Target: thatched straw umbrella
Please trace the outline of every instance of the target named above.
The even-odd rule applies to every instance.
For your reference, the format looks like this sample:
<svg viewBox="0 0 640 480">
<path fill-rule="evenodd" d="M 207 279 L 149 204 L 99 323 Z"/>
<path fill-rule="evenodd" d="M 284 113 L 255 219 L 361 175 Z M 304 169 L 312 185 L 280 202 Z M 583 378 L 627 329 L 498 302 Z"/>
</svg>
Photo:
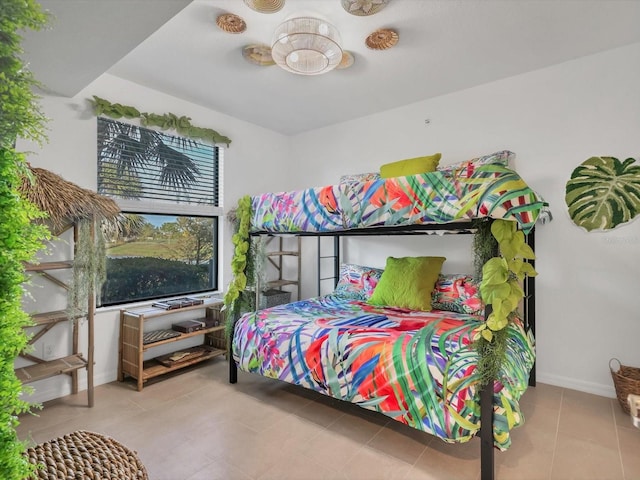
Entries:
<svg viewBox="0 0 640 480">
<path fill-rule="evenodd" d="M 112 221 L 119 216 L 120 209 L 114 200 L 78 186 L 47 170 L 40 168 L 34 168 L 29 165 L 33 178 L 24 178 L 19 190 L 25 197 L 48 215 L 46 222 L 53 235 L 59 235 L 74 224 L 74 257 L 72 278 L 66 285 L 44 271 L 38 272 L 58 284 L 66 287 L 68 291 L 67 315 L 69 319 L 88 318 L 87 349 L 87 386 L 89 406 L 93 406 L 94 323 L 95 295 L 99 293 L 106 276 L 105 270 L 104 235 L 94 235 L 94 220 L 105 220 Z M 78 340 L 78 326 L 74 322 L 73 335 L 74 345 Z M 73 390 L 77 392 L 77 377 L 73 378 Z M 83 234 L 83 229 L 89 230 Z"/>
<path fill-rule="evenodd" d="M 78 186 L 45 169 L 29 167 L 33 175 L 33 179 L 25 178 L 19 190 L 24 196 L 41 210 L 48 214 L 47 222 L 53 234 L 58 235 L 76 221 L 93 217 L 100 219 L 113 220 L 119 215 L 120 209 L 114 200 Z"/>
</svg>

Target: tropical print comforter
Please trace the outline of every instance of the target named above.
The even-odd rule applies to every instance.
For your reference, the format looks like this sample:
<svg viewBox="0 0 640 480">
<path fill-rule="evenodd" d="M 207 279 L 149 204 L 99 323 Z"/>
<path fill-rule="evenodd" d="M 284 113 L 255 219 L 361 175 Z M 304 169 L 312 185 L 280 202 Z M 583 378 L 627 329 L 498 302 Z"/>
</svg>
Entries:
<svg viewBox="0 0 640 480">
<path fill-rule="evenodd" d="M 512 169 L 496 164 L 450 171 L 438 171 L 410 176 L 346 183 L 289 192 L 268 193 L 252 197 L 252 230 L 275 233 L 296 232 L 327 232 L 378 226 L 391 226 L 436 223 L 441 224 L 476 218 L 487 217 L 517 221 L 526 234 L 532 229 L 545 203 Z"/>
<path fill-rule="evenodd" d="M 440 311 L 420 312 L 394 308 L 370 306 L 364 302 L 333 294 L 279 306 L 247 314 L 240 318 L 235 327 L 232 347 L 233 357 L 240 369 L 305 387 L 335 398 L 354 403 L 364 408 L 380 412 L 398 421 L 452 443 L 469 441 L 480 429 L 480 415 L 478 377 L 476 372 L 479 355 L 471 346 L 475 330 L 484 320 L 479 316 Z M 506 359 L 494 386 L 494 444 L 501 449 L 507 449 L 511 443 L 509 431 L 524 421 L 518 402 L 527 387 L 529 372 L 535 359 L 532 340 L 516 320 L 510 325 Z"/>
</svg>

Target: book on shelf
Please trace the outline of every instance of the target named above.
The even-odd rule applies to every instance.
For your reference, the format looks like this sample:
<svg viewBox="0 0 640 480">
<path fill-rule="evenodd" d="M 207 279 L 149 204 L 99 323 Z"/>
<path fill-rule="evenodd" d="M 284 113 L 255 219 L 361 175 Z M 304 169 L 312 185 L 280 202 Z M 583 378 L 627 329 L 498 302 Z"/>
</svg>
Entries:
<svg viewBox="0 0 640 480">
<path fill-rule="evenodd" d="M 195 305 L 199 305 L 204 303 L 204 299 L 189 297 L 183 297 L 175 299 L 155 302 L 151 305 L 154 307 L 161 308 L 167 310 L 177 309 Z"/>
</svg>

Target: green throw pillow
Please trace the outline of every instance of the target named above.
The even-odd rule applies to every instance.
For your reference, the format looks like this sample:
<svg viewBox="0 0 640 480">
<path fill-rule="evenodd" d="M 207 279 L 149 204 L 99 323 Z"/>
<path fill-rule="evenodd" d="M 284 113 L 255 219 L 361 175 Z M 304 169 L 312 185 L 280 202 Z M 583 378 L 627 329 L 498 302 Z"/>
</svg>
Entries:
<svg viewBox="0 0 640 480">
<path fill-rule="evenodd" d="M 380 169 L 380 176 L 383 178 L 389 178 L 407 176 L 436 171 L 439 161 L 441 157 L 441 153 L 437 153 L 430 156 L 419 157 L 398 161 L 382 165 Z"/>
<path fill-rule="evenodd" d="M 379 306 L 391 306 L 405 308 L 413 310 L 430 311 L 431 307 L 432 292 L 446 257 L 405 257 L 399 258 L 387 257 L 386 266 L 378 284 L 368 302 L 369 304 Z"/>
</svg>

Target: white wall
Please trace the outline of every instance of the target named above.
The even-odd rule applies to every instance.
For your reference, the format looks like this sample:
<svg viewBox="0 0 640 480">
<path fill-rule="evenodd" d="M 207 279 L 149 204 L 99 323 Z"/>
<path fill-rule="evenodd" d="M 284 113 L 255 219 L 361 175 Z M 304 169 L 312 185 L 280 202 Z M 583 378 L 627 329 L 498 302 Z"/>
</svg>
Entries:
<svg viewBox="0 0 640 480">
<path fill-rule="evenodd" d="M 96 191 L 96 120 L 87 100 L 94 94 L 110 101 L 134 106 L 141 111 L 163 114 L 169 112 L 190 117 L 194 125 L 211 128 L 233 140 L 229 149 L 224 148 L 224 179 L 223 204 L 225 212 L 234 206 L 241 196 L 275 189 L 285 190 L 291 187 L 284 167 L 289 157 L 289 139 L 277 133 L 106 74 L 73 98 L 44 96 L 39 103 L 49 120 L 48 143 L 42 147 L 24 142 L 17 144 L 19 150 L 33 152 L 27 157 L 32 166 L 45 168 L 80 186 Z M 94 381 L 97 385 L 115 380 L 117 371 L 118 309 L 99 309 L 96 318 Z M 64 308 L 65 298 L 61 292 L 48 288 L 47 283 L 36 279 L 33 283 L 44 287 L 32 287 L 33 299 L 25 298 L 25 310 L 32 312 Z M 70 390 L 70 382 L 64 377 L 59 376 L 31 384 L 36 388 L 29 401 L 40 402 L 68 394 Z M 63 354 L 68 350 L 70 329 L 66 323 L 57 326 L 36 344 L 36 354 L 42 353 L 43 343 L 55 343 L 56 353 Z M 229 280 L 229 268 L 232 251 L 228 226 L 224 221 L 220 224 L 225 229 L 222 258 L 220 264 L 220 284 L 226 286 Z M 42 260 L 53 260 L 69 254 L 70 245 L 56 241 L 51 257 Z M 86 357 L 86 324 L 82 323 L 81 347 Z M 84 369 L 80 375 L 80 389 L 86 389 L 86 377 Z M 155 354 L 166 353 L 157 348 Z M 176 321 L 173 316 L 167 322 Z"/>
<path fill-rule="evenodd" d="M 291 158 L 298 170 L 296 188 L 335 183 L 341 174 L 375 171 L 386 162 L 439 152 L 443 154 L 441 165 L 504 149 L 516 152 L 515 168 L 529 184 L 550 203 L 555 221 L 537 228 L 537 344 L 539 381 L 608 396 L 615 396 L 608 366 L 610 357 L 618 357 L 623 364 L 640 366 L 640 315 L 635 305 L 639 286 L 640 252 L 640 220 L 608 233 L 586 233 L 570 222 L 564 202 L 565 184 L 574 168 L 591 156 L 612 156 L 622 159 L 640 156 L 640 43 L 629 46 L 363 118 L 299 135 L 292 139 Z M 346 249 L 350 261 L 382 266 L 387 255 L 396 255 L 400 248 L 397 240 L 368 239 L 361 248 L 350 240 Z M 458 270 L 460 263 L 450 267 L 453 253 L 441 241 L 434 246 L 429 238 L 421 242 L 411 239 L 408 251 L 433 253 L 442 248 L 448 258 L 444 270 Z M 304 289 L 307 294 L 315 294 L 315 264 L 305 261 Z M 316 245 L 305 241 L 307 255 Z"/>
</svg>

